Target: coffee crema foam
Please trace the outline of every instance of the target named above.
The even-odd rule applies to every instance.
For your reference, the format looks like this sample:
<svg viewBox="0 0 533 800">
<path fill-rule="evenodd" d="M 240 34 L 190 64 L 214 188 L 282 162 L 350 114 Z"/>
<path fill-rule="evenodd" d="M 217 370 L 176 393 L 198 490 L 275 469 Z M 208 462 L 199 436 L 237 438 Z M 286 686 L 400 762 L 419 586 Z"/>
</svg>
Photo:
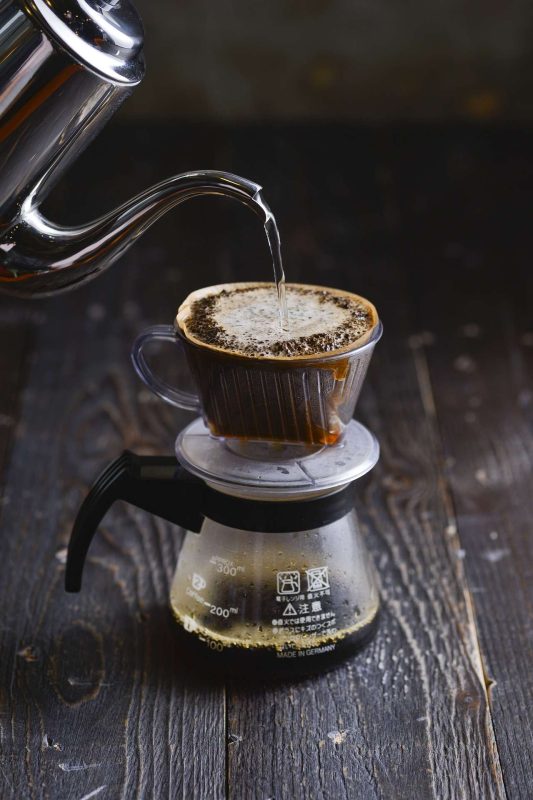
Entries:
<svg viewBox="0 0 533 800">
<path fill-rule="evenodd" d="M 377 322 L 377 313 L 373 305 L 363 297 L 340 290 L 305 284 L 286 284 L 286 291 L 290 327 L 286 332 L 281 329 L 276 289 L 273 283 L 231 283 L 201 289 L 189 295 L 178 311 L 176 323 L 188 339 L 196 343 L 233 354 L 259 358 L 298 358 L 342 352 L 364 344 Z"/>
</svg>

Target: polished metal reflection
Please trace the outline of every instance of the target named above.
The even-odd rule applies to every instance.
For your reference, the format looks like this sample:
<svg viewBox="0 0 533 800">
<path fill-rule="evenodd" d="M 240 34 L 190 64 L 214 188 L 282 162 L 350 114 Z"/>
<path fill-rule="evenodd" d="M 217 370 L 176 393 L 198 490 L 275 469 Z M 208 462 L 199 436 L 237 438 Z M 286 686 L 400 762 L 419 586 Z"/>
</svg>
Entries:
<svg viewBox="0 0 533 800">
<path fill-rule="evenodd" d="M 65 227 L 52 223 L 41 214 L 40 205 L 67 166 L 76 158 L 142 77 L 144 68 L 142 53 L 142 24 L 129 0 L 30 0 L 18 3 L 11 0 L 0 1 L 0 289 L 19 295 L 50 294 L 84 282 L 114 262 L 148 227 L 169 209 L 188 199 L 205 193 L 233 197 L 253 209 L 267 225 L 272 216 L 257 184 L 224 172 L 196 171 L 175 176 L 148 189 L 105 216 L 78 227 Z"/>
<path fill-rule="evenodd" d="M 234 197 L 252 209 L 265 222 L 271 213 L 259 194 L 261 186 L 228 173 L 209 171 L 200 171 L 180 174 L 155 185 L 108 214 L 86 225 L 66 228 L 55 225 L 41 215 L 36 201 L 40 194 L 40 184 L 30 195 L 22 207 L 19 222 L 0 241 L 2 264 L 0 271 L 0 286 L 20 295 L 50 294 L 76 285 L 91 278 L 109 266 L 126 251 L 147 228 L 171 208 L 191 198 L 206 194 Z"/>
</svg>

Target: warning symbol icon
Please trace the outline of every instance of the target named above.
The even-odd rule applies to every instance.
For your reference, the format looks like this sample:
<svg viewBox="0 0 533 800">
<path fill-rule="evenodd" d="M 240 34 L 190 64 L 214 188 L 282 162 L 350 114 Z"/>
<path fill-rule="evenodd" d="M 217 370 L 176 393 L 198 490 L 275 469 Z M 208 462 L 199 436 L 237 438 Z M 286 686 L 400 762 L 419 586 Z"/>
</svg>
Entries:
<svg viewBox="0 0 533 800">
<path fill-rule="evenodd" d="M 297 614 L 296 610 L 292 603 L 288 603 L 284 610 L 282 615 L 285 616 L 296 616 Z"/>
</svg>

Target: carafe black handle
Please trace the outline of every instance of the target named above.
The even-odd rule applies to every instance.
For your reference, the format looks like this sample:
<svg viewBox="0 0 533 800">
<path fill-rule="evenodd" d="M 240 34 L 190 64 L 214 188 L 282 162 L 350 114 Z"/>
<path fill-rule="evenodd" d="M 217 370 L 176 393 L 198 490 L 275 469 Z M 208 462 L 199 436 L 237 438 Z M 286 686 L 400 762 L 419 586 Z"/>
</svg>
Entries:
<svg viewBox="0 0 533 800">
<path fill-rule="evenodd" d="M 201 509 L 204 484 L 178 465 L 176 458 L 171 456 L 140 456 L 125 450 L 122 455 L 106 467 L 95 482 L 80 508 L 76 518 L 68 547 L 65 578 L 65 589 L 69 592 L 76 592 L 80 590 L 85 559 L 91 542 L 102 519 L 116 500 L 122 500 L 192 531 L 199 532 L 203 521 Z"/>
</svg>

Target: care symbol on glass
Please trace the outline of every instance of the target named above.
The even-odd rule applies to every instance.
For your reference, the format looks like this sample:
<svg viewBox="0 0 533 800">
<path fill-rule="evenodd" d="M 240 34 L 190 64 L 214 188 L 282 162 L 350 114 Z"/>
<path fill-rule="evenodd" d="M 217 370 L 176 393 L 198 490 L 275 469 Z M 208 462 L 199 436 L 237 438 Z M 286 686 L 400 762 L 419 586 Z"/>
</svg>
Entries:
<svg viewBox="0 0 533 800">
<path fill-rule="evenodd" d="M 300 575 L 298 571 L 283 571 L 277 573 L 277 588 L 278 594 L 297 594 L 300 590 Z"/>
<path fill-rule="evenodd" d="M 306 571 L 308 586 L 308 591 L 318 591 L 328 589 L 329 587 L 328 567 L 313 568 Z"/>
</svg>

